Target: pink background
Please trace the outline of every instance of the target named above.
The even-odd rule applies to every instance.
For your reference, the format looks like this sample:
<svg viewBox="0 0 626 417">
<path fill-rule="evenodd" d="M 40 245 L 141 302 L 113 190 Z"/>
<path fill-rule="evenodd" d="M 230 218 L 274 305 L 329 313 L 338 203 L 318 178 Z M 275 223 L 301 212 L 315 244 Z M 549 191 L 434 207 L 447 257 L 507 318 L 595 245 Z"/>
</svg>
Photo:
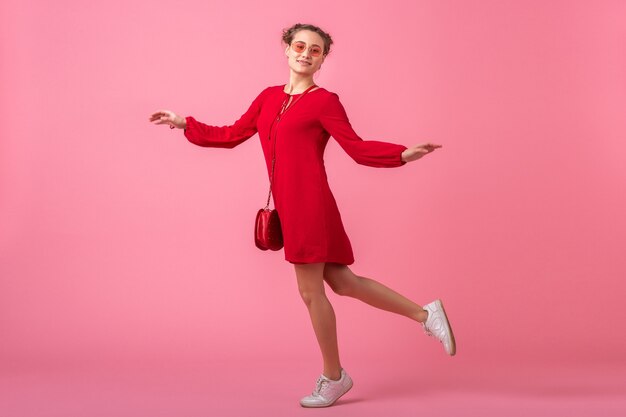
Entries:
<svg viewBox="0 0 626 417">
<path fill-rule="evenodd" d="M 428 1 L 340 2 L 164 1 L 23 1 L 0 4 L 0 137 L 0 414 L 8 416 L 179 416 L 300 415 L 299 398 L 309 393 L 323 367 L 306 308 L 299 297 L 293 268 L 280 252 L 260 252 L 252 242 L 253 214 L 266 202 L 268 181 L 257 135 L 233 150 L 201 148 L 187 142 L 182 131 L 149 124 L 148 115 L 162 107 L 216 126 L 234 123 L 264 87 L 288 82 L 280 30 L 297 22 L 318 24 L 336 41 L 315 83 L 339 94 L 353 126 L 363 139 L 384 140 L 409 146 L 429 141 L 444 145 L 429 156 L 398 169 L 378 169 L 357 165 L 331 138 L 326 153 L 327 173 L 355 251 L 354 273 L 377 279 L 422 304 L 442 297 L 455 331 L 459 352 L 452 359 L 412 321 L 329 292 L 337 315 L 342 363 L 356 381 L 353 390 L 326 412 L 332 415 L 543 415 L 625 415 L 626 337 L 623 308 L 626 270 L 626 141 L 626 3 L 622 1 Z"/>
</svg>

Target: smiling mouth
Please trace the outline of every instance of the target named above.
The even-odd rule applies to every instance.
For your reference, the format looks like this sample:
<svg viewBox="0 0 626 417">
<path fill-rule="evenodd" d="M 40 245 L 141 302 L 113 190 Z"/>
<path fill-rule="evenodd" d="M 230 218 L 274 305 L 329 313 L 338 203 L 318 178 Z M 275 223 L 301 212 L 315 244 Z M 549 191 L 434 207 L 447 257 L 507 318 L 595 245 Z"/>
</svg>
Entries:
<svg viewBox="0 0 626 417">
<path fill-rule="evenodd" d="M 310 62 L 298 60 L 297 62 L 301 64 L 311 65 L 311 63 Z"/>
</svg>

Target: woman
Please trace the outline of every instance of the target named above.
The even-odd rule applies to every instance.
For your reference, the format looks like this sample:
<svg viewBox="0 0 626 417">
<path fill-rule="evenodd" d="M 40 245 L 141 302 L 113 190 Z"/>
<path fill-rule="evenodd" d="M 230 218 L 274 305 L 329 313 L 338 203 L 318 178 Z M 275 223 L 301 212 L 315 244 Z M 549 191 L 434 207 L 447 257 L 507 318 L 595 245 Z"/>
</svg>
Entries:
<svg viewBox="0 0 626 417">
<path fill-rule="evenodd" d="M 315 25 L 297 24 L 283 31 L 283 40 L 286 45 L 285 53 L 290 71 L 289 83 L 283 85 L 267 87 L 257 96 L 245 114 L 232 125 L 219 127 L 203 124 L 190 116 L 182 117 L 168 110 L 160 110 L 151 115 L 149 121 L 184 130 L 185 138 L 198 146 L 232 148 L 244 142 L 258 132 L 268 169 L 268 177 L 272 172 L 272 146 L 276 145 L 272 189 L 275 208 L 279 214 L 283 232 L 285 259 L 294 265 L 300 294 L 308 310 L 323 359 L 323 371 L 312 394 L 301 399 L 300 404 L 305 407 L 325 407 L 331 405 L 352 387 L 352 380 L 340 364 L 334 310 L 325 294 L 324 280 L 336 294 L 354 297 L 375 307 L 403 315 L 420 323 L 426 333 L 440 341 L 449 355 L 454 355 L 456 350 L 454 337 L 440 300 L 436 300 L 422 307 L 373 279 L 355 275 L 348 266 L 354 262 L 351 245 L 343 226 L 337 205 L 328 185 L 322 154 L 331 135 L 358 164 L 376 167 L 398 167 L 432 152 L 441 145 L 426 143 L 412 147 L 377 141 L 364 141 L 354 132 L 337 94 L 315 85 L 313 75 L 320 69 L 330 50 L 332 37 Z"/>
</svg>

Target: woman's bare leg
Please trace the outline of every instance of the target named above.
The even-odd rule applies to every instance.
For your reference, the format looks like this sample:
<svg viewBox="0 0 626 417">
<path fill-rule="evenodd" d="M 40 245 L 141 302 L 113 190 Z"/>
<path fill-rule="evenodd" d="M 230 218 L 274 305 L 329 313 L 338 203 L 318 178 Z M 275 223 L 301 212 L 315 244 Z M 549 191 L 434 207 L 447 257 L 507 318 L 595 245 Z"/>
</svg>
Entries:
<svg viewBox="0 0 626 417">
<path fill-rule="evenodd" d="M 324 263 L 316 263 L 312 264 L 294 264 L 300 294 L 308 309 L 316 337 L 322 353 L 324 365 L 324 369 L 323 374 L 331 379 L 338 380 L 341 375 L 341 366 L 339 358 L 336 325 L 336 319 L 333 307 L 325 294 L 324 283 Z"/>
<path fill-rule="evenodd" d="M 425 322 L 428 316 L 428 312 L 419 305 L 400 294 L 378 282 L 370 278 L 359 276 L 353 273 L 347 265 L 331 263 L 326 263 L 324 270 L 324 278 L 331 288 L 338 294 L 352 297 L 360 300 L 375 307 L 402 315 L 419 322 Z"/>
</svg>

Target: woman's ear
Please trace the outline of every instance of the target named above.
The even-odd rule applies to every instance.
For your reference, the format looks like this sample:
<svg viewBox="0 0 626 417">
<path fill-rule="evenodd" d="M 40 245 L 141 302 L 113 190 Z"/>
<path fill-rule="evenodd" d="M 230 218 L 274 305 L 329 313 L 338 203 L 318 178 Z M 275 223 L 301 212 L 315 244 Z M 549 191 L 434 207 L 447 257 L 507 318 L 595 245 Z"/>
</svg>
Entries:
<svg viewBox="0 0 626 417">
<path fill-rule="evenodd" d="M 289 46 L 287 46 L 285 50 L 285 54 L 288 59 L 289 55 L 288 53 L 289 51 Z"/>
</svg>

